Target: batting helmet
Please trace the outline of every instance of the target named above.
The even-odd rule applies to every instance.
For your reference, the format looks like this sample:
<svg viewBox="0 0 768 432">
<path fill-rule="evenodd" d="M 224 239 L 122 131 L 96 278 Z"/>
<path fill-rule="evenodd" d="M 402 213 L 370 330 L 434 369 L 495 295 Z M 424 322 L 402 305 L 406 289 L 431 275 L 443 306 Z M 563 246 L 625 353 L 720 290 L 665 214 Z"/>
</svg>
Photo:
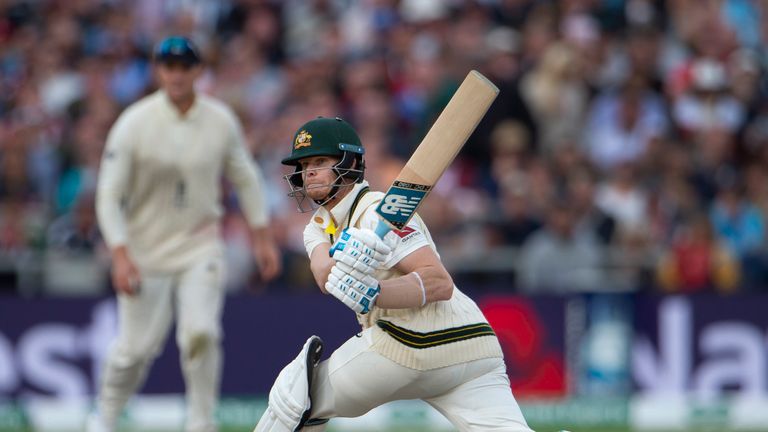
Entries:
<svg viewBox="0 0 768 432">
<path fill-rule="evenodd" d="M 294 186 L 301 187 L 303 182 L 300 173 L 299 161 L 304 158 L 315 156 L 328 156 L 341 158 L 334 168 L 340 176 L 359 182 L 363 180 L 365 165 L 363 157 L 364 149 L 358 136 L 354 129 L 350 124 L 338 117 L 332 119 L 330 118 L 319 117 L 302 125 L 293 136 L 291 155 L 282 160 L 282 164 L 296 166 L 296 172 L 288 179 Z"/>
</svg>

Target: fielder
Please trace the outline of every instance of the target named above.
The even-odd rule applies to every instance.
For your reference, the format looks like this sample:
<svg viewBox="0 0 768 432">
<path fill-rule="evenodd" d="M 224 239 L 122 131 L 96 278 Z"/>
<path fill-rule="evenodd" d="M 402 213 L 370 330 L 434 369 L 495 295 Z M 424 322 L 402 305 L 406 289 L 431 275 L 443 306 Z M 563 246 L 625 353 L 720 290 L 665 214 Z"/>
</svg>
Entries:
<svg viewBox="0 0 768 432">
<path fill-rule="evenodd" d="M 268 408 L 255 428 L 255 432 L 322 431 L 329 419 L 336 417 L 357 417 L 380 405 L 394 400 L 421 399 L 433 406 L 461 431 L 490 431 L 531 432 L 510 389 L 500 345 L 492 329 L 476 304 L 456 288 L 438 256 L 428 230 L 417 214 L 403 230 L 390 232 L 383 241 L 372 232 L 379 220 L 375 210 L 384 193 L 370 191 L 364 176 L 365 167 L 361 142 L 352 127 L 341 119 L 318 118 L 303 125 L 294 136 L 291 155 L 281 162 L 296 167 L 295 172 L 286 177 L 301 210 L 311 203 L 319 206 L 304 232 L 304 242 L 311 261 L 311 270 L 321 290 L 336 297 L 356 313 L 363 330 L 344 344 L 325 361 L 319 362 L 323 344 L 316 335 L 308 340 L 298 357 L 281 371 L 270 392 Z"/>
<path fill-rule="evenodd" d="M 88 431 L 114 431 L 120 414 L 129 398 L 142 385 L 150 366 L 164 345 L 175 313 L 177 328 L 176 335 L 186 387 L 188 411 L 185 431 L 215 431 L 214 410 L 217 404 L 221 365 L 221 317 L 225 283 L 223 246 L 219 231 L 221 178 L 225 177 L 235 187 L 242 208 L 252 230 L 253 252 L 263 279 L 269 280 L 280 272 L 279 254 L 267 228 L 268 218 L 261 174 L 246 149 L 240 124 L 232 111 L 222 103 L 194 90 L 194 82 L 202 71 L 200 55 L 191 41 L 182 37 L 170 37 L 159 43 L 154 55 L 160 90 L 136 102 L 123 112 L 110 132 L 101 163 L 97 195 L 97 213 L 100 226 L 113 257 L 112 280 L 118 295 L 119 333 L 103 368 L 96 412 L 88 420 Z"/>
</svg>

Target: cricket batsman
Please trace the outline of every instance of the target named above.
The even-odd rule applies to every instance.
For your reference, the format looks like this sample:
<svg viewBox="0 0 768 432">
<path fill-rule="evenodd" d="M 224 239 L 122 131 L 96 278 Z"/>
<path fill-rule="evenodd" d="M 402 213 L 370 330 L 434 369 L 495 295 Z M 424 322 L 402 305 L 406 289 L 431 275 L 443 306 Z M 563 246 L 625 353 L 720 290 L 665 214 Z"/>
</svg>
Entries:
<svg viewBox="0 0 768 432">
<path fill-rule="evenodd" d="M 174 318 L 187 399 L 186 432 L 215 432 L 214 412 L 218 399 L 221 365 L 221 319 L 226 273 L 219 222 L 223 210 L 220 203 L 221 179 L 226 178 L 233 186 L 250 227 L 254 255 L 263 280 L 270 280 L 279 273 L 281 264 L 277 249 L 268 229 L 268 216 L 261 173 L 246 149 L 240 124 L 233 112 L 221 102 L 194 90 L 194 81 L 202 73 L 201 58 L 197 49 L 188 38 L 175 36 L 164 40 L 155 48 L 154 59 L 160 90 L 136 102 L 124 111 L 111 129 L 102 159 L 97 189 L 97 217 L 112 258 L 112 281 L 117 293 L 119 329 L 102 373 L 96 411 L 88 420 L 87 431 L 116 431 L 118 417 L 128 400 L 142 385 L 151 364 L 163 347 Z"/>
<path fill-rule="evenodd" d="M 292 141 L 292 153 L 281 162 L 296 168 L 286 178 L 301 210 L 312 203 L 317 209 L 304 231 L 304 240 L 314 278 L 322 291 L 333 296 L 355 312 L 363 330 L 348 340 L 321 363 L 322 341 L 315 335 L 308 340 L 297 358 L 282 370 L 270 391 L 268 406 L 254 432 L 323 431 L 329 419 L 336 417 L 357 417 L 380 405 L 394 400 L 421 399 L 435 408 L 461 431 L 490 431 L 531 432 L 511 391 L 500 345 L 493 330 L 476 304 L 456 287 L 440 260 L 428 230 L 418 214 L 401 230 L 391 232 L 382 240 L 373 231 L 379 220 L 376 209 L 384 194 L 370 190 L 365 178 L 364 149 L 356 132 L 348 123 L 338 118 L 317 118 L 306 123 L 297 130 Z"/>
</svg>

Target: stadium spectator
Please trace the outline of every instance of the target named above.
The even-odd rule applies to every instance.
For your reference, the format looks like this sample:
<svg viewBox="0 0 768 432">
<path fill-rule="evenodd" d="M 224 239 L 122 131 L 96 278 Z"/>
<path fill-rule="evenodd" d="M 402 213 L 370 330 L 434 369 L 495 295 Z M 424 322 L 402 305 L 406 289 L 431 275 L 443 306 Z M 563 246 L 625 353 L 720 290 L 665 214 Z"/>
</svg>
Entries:
<svg viewBox="0 0 768 432">
<path fill-rule="evenodd" d="M 588 99 L 588 89 L 579 76 L 576 53 L 569 45 L 558 43 L 547 48 L 540 62 L 520 81 L 520 90 L 533 115 L 540 133 L 539 140 L 540 149 L 546 154 L 554 153 L 563 145 L 578 137 L 583 126 Z"/>
<path fill-rule="evenodd" d="M 680 96 L 675 102 L 673 108 L 673 116 L 678 125 L 688 134 L 706 133 L 713 129 L 720 130 L 733 134 L 742 126 L 745 119 L 744 107 L 740 102 L 731 92 L 729 80 L 724 65 L 716 60 L 704 58 L 695 61 L 691 68 L 691 88 Z"/>
<path fill-rule="evenodd" d="M 575 215 L 569 201 L 555 202 L 548 211 L 546 223 L 544 227 L 530 236 L 520 250 L 519 265 L 520 276 L 519 284 L 523 292 L 534 293 L 566 293 L 608 288 L 603 285 L 603 276 L 600 266 L 601 255 L 603 251 L 598 242 L 591 233 L 577 229 Z"/>
<path fill-rule="evenodd" d="M 723 292 L 731 292 L 736 288 L 740 277 L 740 268 L 737 260 L 717 239 L 713 234 L 711 225 L 705 214 L 698 213 L 689 217 L 677 228 L 675 238 L 667 251 L 662 255 L 657 268 L 657 277 L 662 289 L 668 292 L 689 293 L 714 291 Z"/>
<path fill-rule="evenodd" d="M 662 100 L 648 86 L 643 75 L 633 75 L 624 82 L 619 89 L 599 94 L 593 103 L 586 128 L 585 140 L 591 161 L 602 170 L 609 171 L 621 163 L 638 161 L 645 155 L 653 141 L 664 135 L 667 128 L 667 123 Z"/>
<path fill-rule="evenodd" d="M 741 185 L 732 181 L 721 185 L 711 209 L 710 217 L 716 237 L 723 242 L 733 256 L 740 261 L 744 274 L 745 282 L 752 287 L 757 284 L 765 281 L 765 240 L 766 236 L 765 217 L 755 205 L 745 196 Z"/>
<path fill-rule="evenodd" d="M 593 174 L 588 169 L 582 169 L 572 174 L 568 179 L 567 185 L 569 198 L 576 216 L 577 224 L 583 231 L 592 233 L 603 245 L 609 245 L 613 242 L 616 231 L 616 222 L 615 218 L 605 212 L 595 205 L 595 182 Z"/>
<path fill-rule="evenodd" d="M 648 195 L 637 179 L 637 167 L 630 163 L 622 163 L 612 170 L 609 178 L 598 185 L 595 194 L 595 201 L 598 208 L 615 219 L 619 230 L 627 232 L 642 232 L 647 231 Z"/>
<path fill-rule="evenodd" d="M 467 69 L 476 67 L 501 87 L 501 94 L 423 210 L 441 244 L 460 255 L 470 250 L 471 233 L 481 233 L 483 247 L 505 248 L 521 242 L 532 225 L 524 223 L 522 234 L 494 238 L 499 222 L 476 214 L 499 207 L 501 220 L 539 219 L 561 194 L 583 194 L 577 213 L 587 208 L 587 183 L 578 172 L 593 172 L 597 207 L 617 221 L 610 245 L 623 247 L 628 217 L 646 221 L 651 244 L 643 247 L 647 263 L 656 262 L 652 250 L 668 247 L 681 223 L 693 211 L 709 211 L 724 177 L 744 173 L 748 197 L 764 218 L 768 207 L 756 171 L 768 169 L 768 115 L 764 66 L 766 51 L 765 5 L 752 1 L 630 1 L 624 2 L 507 0 L 491 2 L 233 0 L 211 1 L 98 1 L 60 2 L 44 0 L 33 2 L 5 2 L 0 7 L 0 202 L 8 249 L 44 252 L 43 234 L 50 223 L 70 211 L 78 196 L 90 189 L 103 136 L 124 106 L 153 91 L 148 60 L 151 42 L 172 32 L 190 34 L 213 61 L 199 82 L 199 89 L 228 101 L 244 123 L 249 147 L 266 171 L 271 209 L 280 228 L 284 260 L 301 259 L 300 235 L 292 226 L 293 211 L 278 194 L 281 182 L 277 151 L 302 119 L 343 113 L 366 138 L 378 186 L 384 188 L 423 136 Z M 493 134 L 512 123 L 523 127 L 526 145 L 519 157 L 496 151 Z M 627 162 L 635 166 L 630 193 L 619 194 L 614 169 Z M 742 284 L 766 279 L 746 268 Z M 642 200 L 645 210 L 627 210 Z M 765 237 L 754 250 L 766 250 Z"/>
</svg>

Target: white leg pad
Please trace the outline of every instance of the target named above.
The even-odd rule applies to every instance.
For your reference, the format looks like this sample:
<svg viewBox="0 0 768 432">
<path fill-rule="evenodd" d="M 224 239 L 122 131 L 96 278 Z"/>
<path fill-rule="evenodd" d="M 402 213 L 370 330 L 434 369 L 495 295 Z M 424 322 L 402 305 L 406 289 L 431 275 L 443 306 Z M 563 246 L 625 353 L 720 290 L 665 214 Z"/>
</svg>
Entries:
<svg viewBox="0 0 768 432">
<path fill-rule="evenodd" d="M 298 356 L 285 367 L 279 374 L 269 394 L 269 400 L 267 409 L 253 432 L 292 432 L 301 430 L 305 423 L 309 418 L 311 407 L 311 389 L 313 370 L 320 360 L 323 346 L 322 340 L 316 336 L 312 336 L 307 340 Z"/>
</svg>

